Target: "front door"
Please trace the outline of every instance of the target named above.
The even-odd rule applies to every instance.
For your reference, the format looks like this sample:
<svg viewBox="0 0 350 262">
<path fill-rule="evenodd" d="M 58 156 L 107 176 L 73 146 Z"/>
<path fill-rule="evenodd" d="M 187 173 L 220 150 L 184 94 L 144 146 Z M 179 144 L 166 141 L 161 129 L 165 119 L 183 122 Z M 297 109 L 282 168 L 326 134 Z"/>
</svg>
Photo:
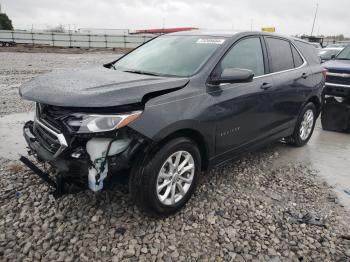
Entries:
<svg viewBox="0 0 350 262">
<path fill-rule="evenodd" d="M 271 109 L 271 105 L 270 97 L 266 91 L 266 89 L 273 87 L 273 79 L 270 75 L 265 75 L 265 58 L 260 37 L 256 36 L 241 39 L 233 45 L 233 46 L 225 55 L 214 71 L 215 73 L 219 73 L 226 68 L 233 68 L 248 69 L 254 72 L 254 78 L 252 82 L 244 83 L 223 84 L 219 87 L 215 87 L 214 91 L 210 92 L 214 100 L 217 119 L 216 122 L 216 131 L 215 135 L 216 141 L 216 156 L 225 158 L 225 155 L 262 138 L 268 133 L 267 127 L 271 125 L 272 119 L 269 118 Z"/>
</svg>

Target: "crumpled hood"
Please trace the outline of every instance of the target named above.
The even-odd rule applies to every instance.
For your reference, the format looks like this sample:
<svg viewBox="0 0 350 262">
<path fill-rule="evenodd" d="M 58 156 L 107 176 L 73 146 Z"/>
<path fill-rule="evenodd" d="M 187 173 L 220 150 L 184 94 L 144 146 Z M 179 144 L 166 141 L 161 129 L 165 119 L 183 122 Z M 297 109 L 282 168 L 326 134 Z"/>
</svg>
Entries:
<svg viewBox="0 0 350 262">
<path fill-rule="evenodd" d="M 334 59 L 336 60 L 330 60 L 323 64 L 323 66 L 329 70 L 331 72 L 348 73 L 350 73 L 350 60 L 338 60 Z"/>
<path fill-rule="evenodd" d="M 144 96 L 147 94 L 159 91 L 164 91 L 184 87 L 188 82 L 189 78 L 161 77 L 153 76 L 124 72 L 106 68 L 102 66 L 75 70 L 61 70 L 38 76 L 21 86 L 19 92 L 22 98 L 33 101 L 56 106 L 75 107 L 104 107 L 124 105 L 141 102 Z"/>
</svg>

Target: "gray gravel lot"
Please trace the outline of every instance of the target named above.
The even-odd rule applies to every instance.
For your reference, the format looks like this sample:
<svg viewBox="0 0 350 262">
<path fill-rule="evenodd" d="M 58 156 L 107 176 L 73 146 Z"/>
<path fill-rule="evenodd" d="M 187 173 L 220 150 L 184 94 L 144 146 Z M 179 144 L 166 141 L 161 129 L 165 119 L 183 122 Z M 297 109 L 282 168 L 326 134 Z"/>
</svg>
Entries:
<svg viewBox="0 0 350 262">
<path fill-rule="evenodd" d="M 134 260 L 183 261 L 230 261 L 258 261 L 281 261 L 299 261 L 335 261 L 345 257 L 349 250 L 349 241 L 342 238 L 348 232 L 346 215 L 328 186 L 316 179 L 314 171 L 297 164 L 293 164 L 271 170 L 270 168 L 279 156 L 271 148 L 261 152 L 252 154 L 222 168 L 215 169 L 203 175 L 196 194 L 181 212 L 166 219 L 153 219 L 145 216 L 136 209 L 126 193 L 127 187 L 122 185 L 118 186 L 107 195 L 103 193 L 97 197 L 90 192 L 67 196 L 56 202 L 48 194 L 47 186 L 16 162 L 2 161 L 0 185 L 2 189 L 0 195 L 0 253 L 5 261 L 21 261 L 25 258 L 49 261 L 99 260 L 104 261 Z M 299 223 L 296 219 L 308 213 L 317 216 L 323 220 L 324 226 Z"/>
<path fill-rule="evenodd" d="M 87 192 L 66 196 L 57 201 L 50 196 L 48 187 L 17 161 L 0 157 L 0 261 L 169 261 L 350 261 L 350 236 L 349 217 L 333 191 L 326 183 L 319 179 L 318 172 L 306 165 L 293 162 L 280 161 L 279 145 L 273 145 L 258 152 L 253 153 L 220 167 L 204 173 L 200 180 L 196 193 L 184 209 L 177 214 L 165 219 L 155 219 L 146 216 L 135 207 L 127 193 L 127 186 L 122 184 L 114 186 L 113 190 L 95 195 L 91 192 Z M 38 74 L 54 69 L 66 68 L 88 63 L 107 62 L 114 58 L 116 54 L 50 54 L 0 53 L 0 80 L 1 96 L 0 115 L 18 112 L 25 112 L 31 109 L 30 104 L 20 101 L 17 94 L 18 85 Z"/>
</svg>

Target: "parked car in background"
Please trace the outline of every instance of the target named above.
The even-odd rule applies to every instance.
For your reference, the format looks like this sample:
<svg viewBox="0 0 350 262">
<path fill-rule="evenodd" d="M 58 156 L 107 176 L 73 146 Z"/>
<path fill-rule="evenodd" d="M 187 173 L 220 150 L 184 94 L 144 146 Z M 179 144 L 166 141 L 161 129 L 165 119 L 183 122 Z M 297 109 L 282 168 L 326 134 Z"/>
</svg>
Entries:
<svg viewBox="0 0 350 262">
<path fill-rule="evenodd" d="M 326 88 L 325 92 L 328 94 L 340 96 L 350 98 L 350 45 L 347 45 L 341 52 L 336 55 L 333 59 L 326 62 L 322 65 L 328 70 L 326 77 Z"/>
<path fill-rule="evenodd" d="M 129 182 L 130 192 L 136 204 L 148 213 L 159 216 L 169 215 L 180 209 L 190 198 L 194 191 L 201 171 L 228 161 L 246 152 L 283 138 L 292 146 L 303 146 L 310 140 L 321 106 L 321 97 L 325 80 L 325 75 L 314 47 L 309 43 L 301 40 L 260 32 L 231 33 L 199 31 L 194 30 L 160 36 L 135 49 L 119 59 L 103 66 L 55 72 L 38 76 L 20 88 L 22 98 L 36 102 L 36 117 L 24 125 L 24 135 L 32 154 L 40 161 L 51 165 L 56 175 L 56 182 L 25 157 L 20 158 L 24 163 L 56 189 L 57 194 L 69 193 L 71 189 L 90 189 L 96 192 L 104 189 L 112 178 L 126 171 L 130 174 Z"/>
<path fill-rule="evenodd" d="M 338 48 L 342 49 L 348 45 L 346 44 L 330 44 L 325 47 L 327 48 Z"/>
<path fill-rule="evenodd" d="M 17 45 L 16 42 L 12 41 L 0 41 L 0 47 L 13 47 Z"/>
<path fill-rule="evenodd" d="M 318 54 L 320 58 L 322 63 L 326 61 L 330 60 L 336 56 L 339 52 L 343 50 L 344 47 L 327 47 L 318 51 Z"/>
<path fill-rule="evenodd" d="M 309 43 L 316 48 L 318 50 L 322 49 L 322 45 L 319 43 L 313 42 Z"/>
</svg>

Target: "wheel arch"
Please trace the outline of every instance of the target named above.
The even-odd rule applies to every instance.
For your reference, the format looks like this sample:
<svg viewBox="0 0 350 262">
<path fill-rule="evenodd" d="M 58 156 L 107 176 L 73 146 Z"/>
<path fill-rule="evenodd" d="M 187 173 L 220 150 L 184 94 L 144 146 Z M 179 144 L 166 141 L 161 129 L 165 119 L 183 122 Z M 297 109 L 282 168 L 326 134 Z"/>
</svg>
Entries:
<svg viewBox="0 0 350 262">
<path fill-rule="evenodd" d="M 209 165 L 209 151 L 208 145 L 203 134 L 197 130 L 190 128 L 184 128 L 175 131 L 164 136 L 159 140 L 157 141 L 156 146 L 157 149 L 161 147 L 171 140 L 177 138 L 181 137 L 185 137 L 190 139 L 194 141 L 198 147 L 199 151 L 200 151 L 202 163 L 201 168 L 203 170 L 207 170 Z"/>
<path fill-rule="evenodd" d="M 310 102 L 314 104 L 316 108 L 317 112 L 316 111 L 317 117 L 318 117 L 321 111 L 322 103 L 319 98 L 320 97 L 314 96 L 313 96 L 309 98 L 304 105 L 304 106 Z"/>
</svg>

